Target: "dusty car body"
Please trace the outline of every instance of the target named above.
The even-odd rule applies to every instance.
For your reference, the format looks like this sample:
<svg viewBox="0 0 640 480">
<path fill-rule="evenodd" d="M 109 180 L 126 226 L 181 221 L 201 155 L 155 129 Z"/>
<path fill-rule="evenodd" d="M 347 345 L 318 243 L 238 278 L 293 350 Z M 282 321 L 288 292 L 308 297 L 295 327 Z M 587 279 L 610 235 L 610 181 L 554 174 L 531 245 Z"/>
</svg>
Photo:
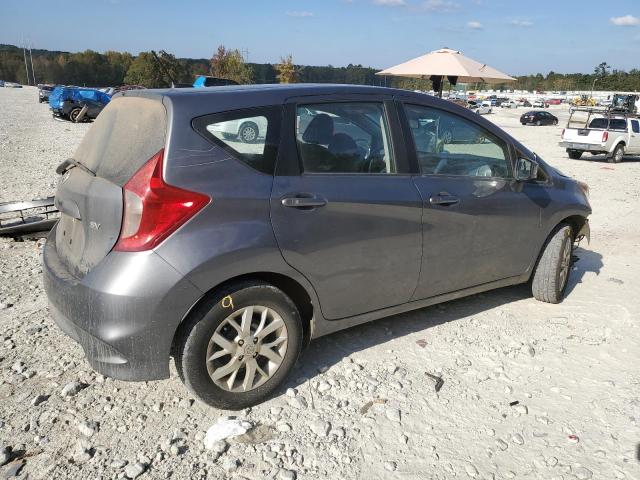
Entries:
<svg viewBox="0 0 640 480">
<path fill-rule="evenodd" d="M 73 157 L 58 167 L 62 177 L 55 199 L 62 218 L 51 233 L 44 249 L 44 282 L 53 318 L 64 331 L 81 344 L 92 367 L 105 375 L 126 380 L 155 380 L 169 377 L 169 358 L 174 356 L 180 377 L 196 396 L 207 403 L 232 409 L 254 404 L 269 396 L 291 370 L 303 345 L 314 338 L 380 318 L 504 286 L 531 281 L 537 299 L 560 302 L 568 278 L 573 240 L 588 234 L 589 206 L 583 186 L 554 169 L 502 130 L 467 109 L 430 96 L 386 88 L 333 85 L 253 86 L 203 89 L 139 90 L 116 95 L 94 124 Z M 267 125 L 264 133 L 252 144 L 224 136 L 220 124 L 258 118 Z M 553 292 L 540 285 L 555 284 Z M 553 281 L 541 280 L 549 271 Z"/>
</svg>

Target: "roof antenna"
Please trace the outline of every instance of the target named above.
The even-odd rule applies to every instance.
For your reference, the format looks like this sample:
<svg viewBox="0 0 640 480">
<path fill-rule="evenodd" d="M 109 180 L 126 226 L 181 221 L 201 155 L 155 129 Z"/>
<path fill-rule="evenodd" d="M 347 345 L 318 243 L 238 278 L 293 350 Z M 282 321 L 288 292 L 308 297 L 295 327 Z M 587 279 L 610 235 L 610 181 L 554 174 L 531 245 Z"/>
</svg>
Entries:
<svg viewBox="0 0 640 480">
<path fill-rule="evenodd" d="M 165 75 L 170 79 L 171 83 L 171 88 L 175 88 L 175 83 L 174 79 L 170 73 L 167 69 L 165 69 L 164 65 L 161 59 L 154 50 L 151 50 L 151 52 L 163 73 Z M 161 54 L 164 53 L 161 49 Z"/>
</svg>

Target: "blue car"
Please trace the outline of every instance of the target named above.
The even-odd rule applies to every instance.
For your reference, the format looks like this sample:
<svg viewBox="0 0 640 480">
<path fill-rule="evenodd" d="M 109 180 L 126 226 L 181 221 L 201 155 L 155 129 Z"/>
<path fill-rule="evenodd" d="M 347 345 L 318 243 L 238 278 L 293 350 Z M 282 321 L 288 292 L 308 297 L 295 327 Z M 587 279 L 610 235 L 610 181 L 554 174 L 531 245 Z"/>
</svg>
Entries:
<svg viewBox="0 0 640 480">
<path fill-rule="evenodd" d="M 49 104 L 54 116 L 66 118 L 75 123 L 96 118 L 102 110 L 109 102 L 111 98 L 108 94 L 96 89 L 66 86 L 68 87 L 56 87 L 49 96 Z M 81 114 L 85 106 L 87 107 L 83 115 Z"/>
</svg>

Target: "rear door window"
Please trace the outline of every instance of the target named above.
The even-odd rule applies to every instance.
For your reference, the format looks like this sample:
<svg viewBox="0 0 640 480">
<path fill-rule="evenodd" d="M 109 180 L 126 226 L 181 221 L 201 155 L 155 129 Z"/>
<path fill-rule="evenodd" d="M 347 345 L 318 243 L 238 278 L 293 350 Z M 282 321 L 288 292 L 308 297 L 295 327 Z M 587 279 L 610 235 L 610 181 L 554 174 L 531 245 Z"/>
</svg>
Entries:
<svg viewBox="0 0 640 480">
<path fill-rule="evenodd" d="M 511 165 L 509 159 L 509 149 L 506 143 L 477 124 L 459 116 L 442 110 L 418 105 L 405 105 L 405 111 L 416 149 L 416 154 L 422 175 L 458 175 L 476 177 L 488 177 L 511 178 Z"/>
<path fill-rule="evenodd" d="M 627 129 L 627 121 L 624 119 L 611 119 L 609 124 L 609 128 L 613 130 L 622 130 L 626 131 Z"/>
<path fill-rule="evenodd" d="M 631 123 L 633 132 L 636 133 L 640 133 L 640 122 L 637 120 L 632 120 Z"/>
<path fill-rule="evenodd" d="M 194 129 L 210 141 L 223 148 L 239 160 L 262 173 L 273 174 L 280 136 L 280 128 L 282 112 L 282 108 L 278 106 L 272 106 L 227 112 L 199 117 L 193 120 Z"/>
<path fill-rule="evenodd" d="M 396 166 L 393 156 L 390 132 L 383 102 L 337 102 L 298 106 L 296 118 L 296 137 L 303 170 L 308 173 L 350 173 L 373 174 L 396 173 Z"/>
</svg>

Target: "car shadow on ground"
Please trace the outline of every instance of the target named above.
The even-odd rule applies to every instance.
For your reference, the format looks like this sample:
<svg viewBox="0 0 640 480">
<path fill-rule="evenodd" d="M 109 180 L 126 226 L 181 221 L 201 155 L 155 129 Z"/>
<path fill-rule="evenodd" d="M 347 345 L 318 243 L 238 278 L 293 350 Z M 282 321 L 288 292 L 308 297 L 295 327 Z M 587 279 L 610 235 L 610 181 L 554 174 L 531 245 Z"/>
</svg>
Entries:
<svg viewBox="0 0 640 480">
<path fill-rule="evenodd" d="M 598 275 L 603 266 L 602 255 L 594 251 L 579 247 L 574 252 L 574 262 L 570 276 L 566 288 L 565 295 L 570 295 L 573 290 L 580 284 L 585 273 L 590 272 Z"/>
<path fill-rule="evenodd" d="M 605 154 L 591 155 L 584 153 L 580 160 L 576 160 L 577 162 L 581 160 L 600 163 L 610 163 L 608 158 Z M 633 163 L 640 162 L 640 156 L 625 156 L 622 161 L 622 163 Z"/>
<path fill-rule="evenodd" d="M 427 330 L 438 325 L 474 316 L 486 311 L 517 301 L 532 298 L 531 288 L 528 283 L 499 289 L 389 317 L 357 326 L 314 340 L 303 353 L 293 373 L 281 388 L 279 393 L 283 393 L 288 388 L 303 388 L 303 383 L 356 352 L 386 343 L 391 340 Z M 573 254 L 578 258 L 573 267 L 565 295 L 570 295 L 588 271 L 598 274 L 603 265 L 602 257 L 599 253 L 583 248 L 578 248 Z"/>
</svg>

